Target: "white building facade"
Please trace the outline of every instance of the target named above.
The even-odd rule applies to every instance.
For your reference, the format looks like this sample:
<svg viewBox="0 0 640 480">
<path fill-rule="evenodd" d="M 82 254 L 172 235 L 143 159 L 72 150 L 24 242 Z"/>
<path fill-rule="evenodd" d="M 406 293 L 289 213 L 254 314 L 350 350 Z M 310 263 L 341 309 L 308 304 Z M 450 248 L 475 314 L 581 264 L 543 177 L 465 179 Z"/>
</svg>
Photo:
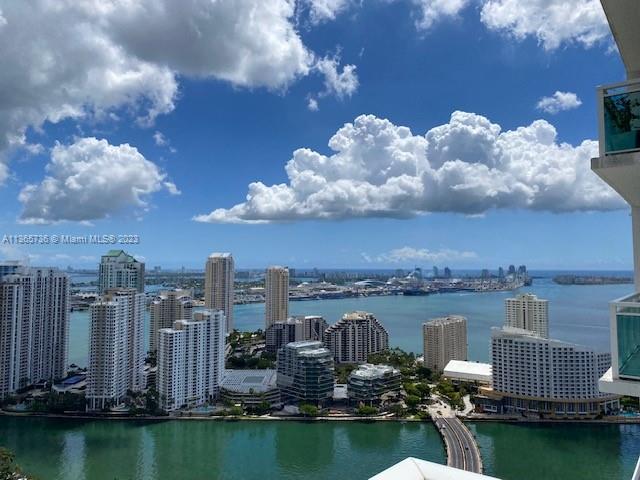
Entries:
<svg viewBox="0 0 640 480">
<path fill-rule="evenodd" d="M 69 280 L 66 274 L 52 268 L 33 268 L 4 264 L 0 269 L 0 399 L 22 388 L 42 380 L 51 381 L 62 378 L 66 375 L 70 310 L 69 295 Z"/>
<path fill-rule="evenodd" d="M 121 404 L 128 390 L 140 391 L 145 387 L 143 374 L 144 368 L 144 325 L 145 295 L 134 289 L 109 290 L 100 300 L 91 305 L 90 310 L 91 319 L 87 392 L 88 408 L 93 411 Z"/>
<path fill-rule="evenodd" d="M 223 311 L 227 322 L 226 327 L 227 334 L 232 332 L 234 327 L 233 317 L 234 297 L 235 267 L 233 257 L 231 253 L 213 253 L 208 257 L 205 268 L 205 287 L 204 291 L 206 308 L 216 311 Z"/>
<path fill-rule="evenodd" d="M 540 299 L 535 295 L 531 294 L 521 294 L 513 298 L 505 299 L 505 326 L 528 330 L 543 338 L 549 338 L 549 325 L 548 300 Z"/>
<path fill-rule="evenodd" d="M 465 317 L 452 315 L 450 316 L 433 319 L 423 324 L 423 342 L 424 366 L 430 369 L 434 372 L 442 372 L 448 363 L 452 360 L 456 360 L 467 361 L 467 321 Z"/>
<path fill-rule="evenodd" d="M 152 301 L 149 307 L 151 328 L 150 337 L 150 351 L 157 352 L 158 346 L 158 342 L 159 330 L 163 328 L 170 328 L 179 320 L 190 320 L 192 317 L 194 302 L 190 292 L 189 291 L 177 289 L 178 290 L 163 291 Z"/>
<path fill-rule="evenodd" d="M 368 356 L 388 349 L 388 333 L 385 328 L 372 313 L 357 311 L 345 314 L 338 322 L 328 327 L 325 333 L 325 343 L 333 355 L 336 363 L 364 363 L 368 361 Z"/>
<path fill-rule="evenodd" d="M 618 409 L 618 396 L 599 393 L 598 380 L 610 366 L 611 357 L 609 353 L 599 353 L 588 347 L 540 337 L 527 330 L 504 327 L 502 329 L 494 328 L 492 332 L 492 395 L 500 397 L 503 413 L 529 413 L 542 414 L 557 417 L 592 416 Z"/>
<path fill-rule="evenodd" d="M 111 250 L 101 257 L 101 262 L 99 266 L 98 285 L 98 292 L 101 296 L 109 290 L 123 288 L 134 288 L 140 293 L 144 293 L 145 277 L 145 264 L 137 260 L 132 256 L 121 250 Z"/>
<path fill-rule="evenodd" d="M 286 321 L 289 316 L 289 273 L 288 268 L 279 266 L 271 266 L 267 268 L 265 276 L 265 329 L 276 322 Z"/>
<path fill-rule="evenodd" d="M 161 408 L 168 412 L 184 408 L 196 407 L 218 398 L 220 385 L 224 375 L 226 319 L 222 311 L 205 310 L 193 313 L 193 320 L 177 320 L 172 328 L 159 329 L 158 352 L 158 367 L 157 382 Z"/>
</svg>

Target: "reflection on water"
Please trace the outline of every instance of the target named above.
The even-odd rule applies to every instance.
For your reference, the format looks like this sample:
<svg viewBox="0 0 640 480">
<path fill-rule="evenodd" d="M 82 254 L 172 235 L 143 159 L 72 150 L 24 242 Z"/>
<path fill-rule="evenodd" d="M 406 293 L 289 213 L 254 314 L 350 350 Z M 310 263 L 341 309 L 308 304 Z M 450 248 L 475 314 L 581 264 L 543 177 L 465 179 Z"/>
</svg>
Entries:
<svg viewBox="0 0 640 480">
<path fill-rule="evenodd" d="M 46 480 L 121 480 L 210 479 L 231 480 L 251 478 L 319 480 L 329 478 L 367 478 L 407 456 L 417 456 L 444 463 L 444 454 L 440 438 L 432 425 L 405 425 L 390 423 L 372 425 L 356 423 L 349 424 L 288 422 L 258 422 L 172 421 L 149 423 L 122 421 L 83 421 L 34 418 L 0 418 L 0 445 L 9 447 L 16 452 L 18 461 L 26 471 Z M 373 443 L 364 442 L 368 436 Z"/>
</svg>

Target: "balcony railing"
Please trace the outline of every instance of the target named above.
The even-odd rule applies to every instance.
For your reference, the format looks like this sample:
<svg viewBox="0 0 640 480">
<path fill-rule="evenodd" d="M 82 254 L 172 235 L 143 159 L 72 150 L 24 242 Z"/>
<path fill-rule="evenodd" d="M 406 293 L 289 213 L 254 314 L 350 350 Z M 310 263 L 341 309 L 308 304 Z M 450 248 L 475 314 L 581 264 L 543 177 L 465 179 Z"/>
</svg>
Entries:
<svg viewBox="0 0 640 480">
<path fill-rule="evenodd" d="M 612 313 L 615 317 L 615 324 L 617 348 L 618 372 L 619 377 L 640 380 L 640 293 L 636 293 L 612 302 Z"/>
<path fill-rule="evenodd" d="M 636 80 L 602 87 L 598 88 L 600 128 L 600 156 L 636 151 L 640 151 L 640 81 Z"/>
</svg>

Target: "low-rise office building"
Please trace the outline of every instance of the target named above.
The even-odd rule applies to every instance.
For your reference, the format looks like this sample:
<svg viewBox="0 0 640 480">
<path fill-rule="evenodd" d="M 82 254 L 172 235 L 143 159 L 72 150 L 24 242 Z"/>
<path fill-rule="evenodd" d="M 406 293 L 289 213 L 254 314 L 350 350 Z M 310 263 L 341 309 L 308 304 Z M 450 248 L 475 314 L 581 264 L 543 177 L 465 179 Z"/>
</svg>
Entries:
<svg viewBox="0 0 640 480">
<path fill-rule="evenodd" d="M 266 369 L 264 370 L 226 370 L 224 379 L 220 385 L 220 396 L 223 401 L 246 406 L 256 406 L 266 401 L 271 407 L 276 407 L 280 405 L 280 391 L 277 385 L 277 371 L 272 369 Z"/>
<path fill-rule="evenodd" d="M 351 403 L 377 404 L 381 402 L 383 395 L 400 391 L 401 381 L 401 375 L 399 370 L 387 365 L 381 365 L 363 364 L 351 372 L 348 378 L 348 397 Z"/>
<path fill-rule="evenodd" d="M 302 341 L 288 344 L 278 352 L 277 363 L 277 384 L 280 389 L 283 402 L 296 403 L 309 403 L 321 405 L 329 401 L 332 397 L 334 389 L 334 363 L 332 353 L 319 341 Z"/>
</svg>

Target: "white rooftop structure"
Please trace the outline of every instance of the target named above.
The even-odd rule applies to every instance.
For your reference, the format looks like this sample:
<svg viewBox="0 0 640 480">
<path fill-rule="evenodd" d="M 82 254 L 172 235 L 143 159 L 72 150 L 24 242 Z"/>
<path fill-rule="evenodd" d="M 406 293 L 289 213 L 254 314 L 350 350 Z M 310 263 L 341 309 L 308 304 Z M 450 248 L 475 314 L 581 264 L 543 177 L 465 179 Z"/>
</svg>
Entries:
<svg viewBox="0 0 640 480">
<path fill-rule="evenodd" d="M 225 376 L 220 385 L 220 387 L 226 390 L 246 394 L 251 393 L 260 394 L 277 388 L 276 380 L 277 374 L 276 370 L 270 369 L 262 370 L 225 370 Z"/>
<path fill-rule="evenodd" d="M 386 365 L 362 364 L 357 367 L 356 369 L 351 372 L 351 375 L 363 379 L 369 379 L 382 378 L 386 376 L 386 375 L 399 374 L 399 370 L 393 368 L 393 367 Z"/>
<path fill-rule="evenodd" d="M 454 380 L 485 383 L 490 384 L 492 380 L 492 364 L 467 361 L 452 360 L 449 361 L 444 370 L 443 375 L 448 378 Z"/>
<path fill-rule="evenodd" d="M 368 480 L 498 480 L 494 477 L 491 477 L 431 462 L 426 461 L 411 457 L 409 457 L 378 474 Z"/>
</svg>

